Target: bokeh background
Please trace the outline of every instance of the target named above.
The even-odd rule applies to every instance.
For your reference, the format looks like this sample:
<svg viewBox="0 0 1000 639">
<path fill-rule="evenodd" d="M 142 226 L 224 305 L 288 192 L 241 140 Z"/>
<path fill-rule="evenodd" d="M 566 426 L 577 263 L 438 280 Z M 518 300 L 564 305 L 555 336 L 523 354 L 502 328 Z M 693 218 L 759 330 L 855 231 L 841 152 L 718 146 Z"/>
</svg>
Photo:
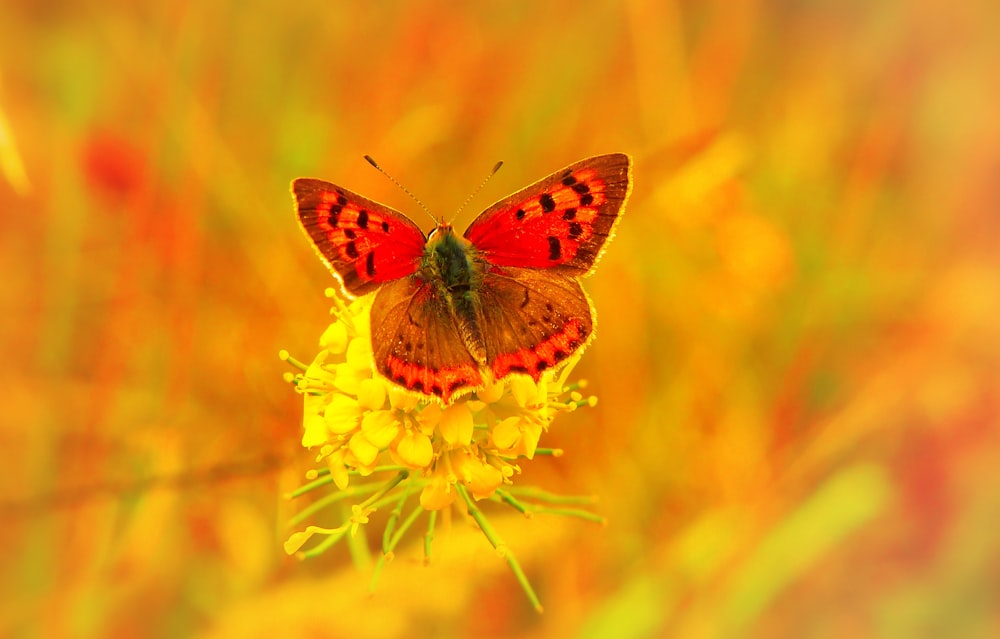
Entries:
<svg viewBox="0 0 1000 639">
<path fill-rule="evenodd" d="M 574 2 L 75 2 L 7 0 L 0 5 L 0 545 L 0 635 L 15 637 L 946 637 L 1000 636 L 1000 250 L 1000 5 L 994 2 L 678 1 Z M 547 607 L 535 615 L 503 562 L 458 516 L 436 539 L 435 561 L 425 568 L 417 545 L 405 546 L 369 595 L 369 571 L 353 567 L 343 547 L 304 564 L 282 553 L 291 506 L 283 498 L 311 463 L 299 446 L 301 401 L 283 380 L 279 348 L 309 359 L 329 317 L 323 290 L 332 283 L 295 223 L 287 184 L 297 175 L 327 178 L 426 220 L 410 200 L 360 158 L 368 152 L 439 214 L 450 216 L 499 158 L 507 164 L 455 224 L 461 227 L 490 202 L 579 158 L 615 150 L 635 158 L 635 190 L 617 237 L 587 287 L 599 312 L 599 336 L 577 369 L 600 399 L 598 407 L 558 418 L 543 442 L 567 453 L 528 464 L 523 481 L 561 492 L 598 495 L 607 527 L 561 518 L 493 516 Z"/>
</svg>

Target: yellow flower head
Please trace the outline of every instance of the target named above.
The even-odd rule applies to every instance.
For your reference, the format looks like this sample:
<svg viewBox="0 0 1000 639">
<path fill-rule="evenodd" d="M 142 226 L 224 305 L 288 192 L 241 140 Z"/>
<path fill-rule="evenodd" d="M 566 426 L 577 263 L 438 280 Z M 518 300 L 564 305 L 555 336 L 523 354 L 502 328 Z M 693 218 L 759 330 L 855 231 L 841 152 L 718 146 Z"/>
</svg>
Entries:
<svg viewBox="0 0 1000 639">
<path fill-rule="evenodd" d="M 348 527 L 352 532 L 369 523 L 369 515 L 380 507 L 394 505 L 401 510 L 408 497 L 419 495 L 419 510 L 438 511 L 458 503 L 465 506 L 495 546 L 499 544 L 474 502 L 486 499 L 505 502 L 525 512 L 541 509 L 518 502 L 511 490 L 519 470 L 517 459 L 532 459 L 539 453 L 538 442 L 556 414 L 594 403 L 576 391 L 583 385 L 568 386 L 565 381 L 576 359 L 555 373 L 546 372 L 537 384 L 528 376 L 517 376 L 491 384 L 474 393 L 462 396 L 444 406 L 435 398 L 408 393 L 374 372 L 369 327 L 371 295 L 345 305 L 337 299 L 336 318 L 320 338 L 321 349 L 309 366 L 300 365 L 284 353 L 282 357 L 303 370 L 292 379 L 304 399 L 302 446 L 315 450 L 325 469 L 314 475 L 321 478 L 305 489 L 332 482 L 340 490 L 370 497 L 354 505 L 343 526 L 333 529 L 309 527 L 305 533 L 296 533 L 286 546 L 294 553 L 315 532 L 338 539 Z M 391 479 L 373 489 L 367 482 L 354 487 L 352 481 L 378 473 L 388 473 Z M 521 581 L 534 603 L 538 603 L 525 579 Z M 558 450 L 544 449 L 547 454 L 560 454 Z M 595 519 L 590 513 L 571 513 Z M 532 491 L 535 500 L 544 493 Z"/>
</svg>

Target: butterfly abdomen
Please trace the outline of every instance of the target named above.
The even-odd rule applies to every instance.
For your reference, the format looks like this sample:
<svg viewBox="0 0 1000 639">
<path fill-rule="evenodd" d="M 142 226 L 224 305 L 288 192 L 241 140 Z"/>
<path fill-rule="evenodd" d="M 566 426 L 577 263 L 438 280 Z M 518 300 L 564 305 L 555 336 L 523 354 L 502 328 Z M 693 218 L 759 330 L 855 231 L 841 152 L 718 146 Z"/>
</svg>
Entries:
<svg viewBox="0 0 1000 639">
<path fill-rule="evenodd" d="M 433 287 L 436 295 L 444 301 L 467 350 L 480 365 L 486 364 L 486 351 L 479 319 L 479 291 L 481 284 L 482 266 L 475 258 L 471 243 L 466 239 L 455 234 L 449 225 L 441 225 L 431 236 L 427 243 L 419 275 Z"/>
</svg>

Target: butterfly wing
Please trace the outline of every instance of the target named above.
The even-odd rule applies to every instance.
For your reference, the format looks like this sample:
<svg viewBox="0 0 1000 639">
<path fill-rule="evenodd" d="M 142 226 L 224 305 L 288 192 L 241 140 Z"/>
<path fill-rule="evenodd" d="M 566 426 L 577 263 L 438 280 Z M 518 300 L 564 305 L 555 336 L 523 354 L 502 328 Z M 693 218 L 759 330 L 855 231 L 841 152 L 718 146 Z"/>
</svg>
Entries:
<svg viewBox="0 0 1000 639">
<path fill-rule="evenodd" d="M 325 181 L 309 178 L 300 178 L 292 181 L 292 190 L 300 223 L 323 261 L 341 282 L 345 294 L 358 297 L 374 290 L 384 283 L 410 275 L 418 269 L 425 242 L 424 234 L 413 222 L 397 211 Z"/>
<path fill-rule="evenodd" d="M 491 206 L 472 222 L 465 234 L 486 262 L 499 266 L 556 270 L 567 275 L 581 276 L 590 272 L 613 233 L 631 189 L 631 159 L 626 154 L 608 154 L 585 159 L 551 175 Z"/>
<path fill-rule="evenodd" d="M 528 374 L 537 381 L 544 371 L 555 368 L 588 343 L 593 333 L 593 320 L 590 303 L 576 278 L 549 271 L 510 267 L 493 269 L 484 276 L 481 293 L 484 336 L 487 358 L 495 379 L 500 379 L 514 373 Z"/>
<path fill-rule="evenodd" d="M 430 284 L 417 276 L 386 283 L 373 300 L 371 315 L 372 343 L 376 367 L 381 374 L 398 385 L 410 391 L 440 397 L 446 402 L 455 394 L 481 386 L 483 381 L 479 366 L 465 345 L 446 302 L 437 295 Z"/>
</svg>

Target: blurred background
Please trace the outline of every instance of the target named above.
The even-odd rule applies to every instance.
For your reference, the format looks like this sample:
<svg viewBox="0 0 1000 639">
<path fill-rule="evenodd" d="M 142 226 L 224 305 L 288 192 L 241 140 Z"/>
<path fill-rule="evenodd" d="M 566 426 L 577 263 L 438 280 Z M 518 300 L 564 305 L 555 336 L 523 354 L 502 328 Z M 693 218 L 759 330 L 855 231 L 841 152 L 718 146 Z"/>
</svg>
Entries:
<svg viewBox="0 0 1000 639">
<path fill-rule="evenodd" d="M 0 7 L 0 284 L 0 478 L 0 637 L 983 637 L 1000 635 L 1000 251 L 1000 74 L 1000 5 L 990 2 L 657 2 L 119 2 L 5 1 Z M 457 516 L 435 541 L 435 561 L 424 568 L 418 544 L 403 546 L 370 596 L 368 570 L 354 568 L 342 547 L 304 564 L 283 554 L 291 506 L 281 496 L 301 482 L 311 456 L 299 447 L 301 400 L 283 380 L 279 348 L 310 359 L 329 318 L 323 290 L 334 283 L 297 227 L 287 186 L 295 176 L 323 177 L 427 220 L 402 193 L 361 159 L 368 152 L 439 214 L 450 216 L 499 159 L 506 165 L 455 224 L 461 228 L 491 202 L 579 158 L 614 150 L 634 155 L 635 188 L 617 238 L 586 285 L 599 313 L 598 337 L 577 369 L 601 403 L 556 420 L 541 444 L 566 449 L 563 458 L 532 461 L 519 483 L 598 496 L 607 527 L 558 518 L 492 517 L 538 591 L 547 611 L 537 616 L 505 565 L 473 528 Z"/>
</svg>

